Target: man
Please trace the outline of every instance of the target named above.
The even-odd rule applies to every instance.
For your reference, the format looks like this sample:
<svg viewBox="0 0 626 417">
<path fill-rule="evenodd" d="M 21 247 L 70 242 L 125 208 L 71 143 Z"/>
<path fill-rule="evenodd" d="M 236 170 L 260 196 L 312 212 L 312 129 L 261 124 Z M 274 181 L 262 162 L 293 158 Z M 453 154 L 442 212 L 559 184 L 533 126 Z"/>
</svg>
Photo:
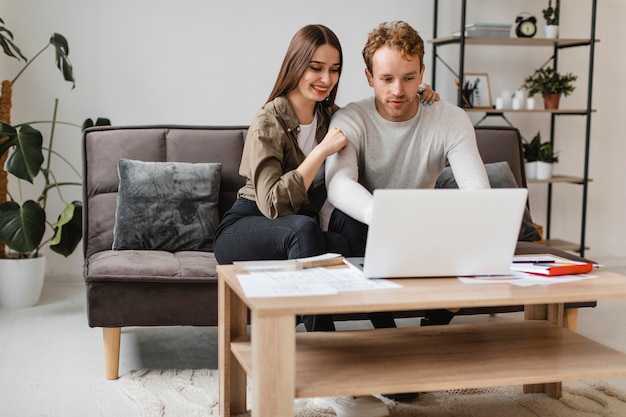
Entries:
<svg viewBox="0 0 626 417">
<path fill-rule="evenodd" d="M 349 142 L 349 146 L 326 159 L 326 180 L 329 203 L 335 207 L 329 220 L 328 229 L 343 234 L 350 244 L 352 256 L 364 256 L 368 225 L 372 216 L 373 190 L 381 188 L 432 188 L 448 162 L 460 188 L 490 188 L 489 181 L 477 148 L 473 125 L 463 110 L 443 101 L 436 101 L 428 106 L 420 105 L 419 92 L 425 68 L 423 63 L 424 47 L 423 40 L 411 26 L 404 22 L 382 23 L 369 34 L 363 53 L 366 66 L 365 73 L 369 84 L 374 90 L 374 97 L 350 104 L 334 114 L 330 126 L 342 130 Z M 376 417 L 388 415 L 386 408 L 375 396 L 360 397 L 316 398 L 316 404 L 332 408 L 339 417 L 363 416 Z M 447 310 L 435 310 L 427 313 L 421 325 L 448 324 L 455 314 Z M 375 327 L 396 327 L 391 313 L 378 313 L 369 315 Z M 384 394 L 393 400 L 410 401 L 417 397 L 417 393 Z"/>
<path fill-rule="evenodd" d="M 326 178 L 329 203 L 335 207 L 329 222 L 329 230 L 341 233 L 348 239 L 353 256 L 364 256 L 367 227 L 371 219 L 373 199 L 372 192 L 380 188 L 434 188 L 437 179 L 448 162 L 460 188 L 490 188 L 489 181 L 477 148 L 474 127 L 465 112 L 458 107 L 443 101 L 438 101 L 429 106 L 420 105 L 418 93 L 425 69 L 423 62 L 424 42 L 417 32 L 404 21 L 383 23 L 370 33 L 363 51 L 363 57 L 366 65 L 365 74 L 369 84 L 374 90 L 374 97 L 349 104 L 334 115 L 330 126 L 341 129 L 349 141 L 349 147 L 326 159 Z M 446 310 L 436 310 L 428 314 L 422 324 L 448 324 L 454 314 Z M 391 314 L 378 315 L 371 316 L 376 327 L 395 327 Z"/>
</svg>

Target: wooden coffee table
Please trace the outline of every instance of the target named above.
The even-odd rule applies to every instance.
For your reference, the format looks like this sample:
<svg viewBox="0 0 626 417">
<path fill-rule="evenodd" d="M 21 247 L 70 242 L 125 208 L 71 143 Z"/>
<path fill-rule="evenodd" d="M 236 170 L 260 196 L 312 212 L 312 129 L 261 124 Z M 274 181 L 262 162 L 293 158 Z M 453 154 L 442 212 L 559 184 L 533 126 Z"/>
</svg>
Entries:
<svg viewBox="0 0 626 417">
<path fill-rule="evenodd" d="M 598 278 L 570 283 L 545 286 L 519 287 L 508 284 L 468 285 L 455 278 L 394 279 L 402 288 L 385 290 L 350 292 L 329 296 L 269 298 L 246 298 L 231 265 L 218 267 L 219 283 L 219 338 L 220 416 L 225 417 L 246 412 L 246 379 L 250 376 L 252 396 L 252 417 L 282 417 L 294 415 L 294 398 L 305 397 L 427 391 L 523 384 L 525 392 L 543 392 L 558 398 L 561 394 L 561 381 L 626 375 L 626 355 L 604 346 L 564 328 L 564 303 L 626 298 L 626 276 L 599 269 L 594 271 Z M 455 324 L 444 326 L 328 332 L 295 333 L 295 315 L 304 315 L 469 307 L 519 305 L 525 305 L 525 320 L 511 323 Z M 248 310 L 251 319 L 248 333 Z"/>
</svg>

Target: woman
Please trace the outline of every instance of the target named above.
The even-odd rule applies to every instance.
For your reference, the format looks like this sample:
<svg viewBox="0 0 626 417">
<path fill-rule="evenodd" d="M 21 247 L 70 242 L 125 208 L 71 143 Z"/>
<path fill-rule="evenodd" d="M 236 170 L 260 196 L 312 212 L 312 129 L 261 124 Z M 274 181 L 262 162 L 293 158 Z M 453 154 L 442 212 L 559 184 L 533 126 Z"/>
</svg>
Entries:
<svg viewBox="0 0 626 417">
<path fill-rule="evenodd" d="M 335 34 L 324 25 L 308 25 L 299 30 L 291 41 L 273 89 L 266 103 L 253 119 L 246 138 L 239 172 L 247 181 L 239 191 L 237 200 L 225 215 L 215 235 L 214 250 L 217 261 L 222 264 L 238 261 L 274 259 L 293 259 L 318 255 L 328 252 L 348 254 L 347 241 L 338 234 L 322 231 L 319 224 L 320 213 L 326 199 L 324 179 L 324 160 L 348 145 L 347 139 L 339 129 L 328 130 L 331 116 L 338 108 L 335 102 L 343 61 L 341 46 Z M 306 330 L 334 330 L 334 326 L 329 316 L 303 317 Z M 421 99 L 429 100 L 438 99 L 436 93 L 428 89 Z"/>
<path fill-rule="evenodd" d="M 334 104 L 342 65 L 342 48 L 336 36 L 328 27 L 320 25 L 308 25 L 299 30 L 291 41 L 273 89 L 266 103 L 253 119 L 246 138 L 239 172 L 247 181 L 238 193 L 238 199 L 224 217 L 215 237 L 214 252 L 219 263 L 230 263 L 234 261 L 272 259 L 292 259 L 317 255 L 327 252 L 346 253 L 346 242 L 340 235 L 322 231 L 319 225 L 319 214 L 326 197 L 323 166 L 325 158 L 347 146 L 347 140 L 340 130 L 328 131 L 330 117 L 339 108 Z M 306 330 L 335 330 L 329 317 L 304 317 Z"/>
<path fill-rule="evenodd" d="M 318 255 L 327 251 L 325 239 L 318 222 L 319 213 L 326 197 L 323 175 L 323 166 L 325 158 L 347 146 L 347 140 L 340 130 L 328 131 L 329 120 L 338 107 L 334 104 L 342 63 L 341 45 L 333 32 L 321 25 L 309 25 L 297 32 L 290 44 L 274 87 L 265 105 L 256 115 L 249 128 L 240 165 L 240 174 L 246 178 L 246 183 L 239 191 L 237 200 L 225 216 L 216 234 L 214 253 L 219 263 L 229 263 L 240 260 L 289 259 Z"/>
</svg>

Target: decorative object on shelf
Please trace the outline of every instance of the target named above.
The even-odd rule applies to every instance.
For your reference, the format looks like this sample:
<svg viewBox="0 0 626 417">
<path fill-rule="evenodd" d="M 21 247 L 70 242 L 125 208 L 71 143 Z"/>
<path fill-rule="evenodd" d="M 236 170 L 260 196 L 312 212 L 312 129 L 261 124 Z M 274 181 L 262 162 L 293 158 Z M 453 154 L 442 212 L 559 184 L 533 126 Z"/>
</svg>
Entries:
<svg viewBox="0 0 626 417">
<path fill-rule="evenodd" d="M 552 68 L 548 67 L 543 67 L 535 71 L 533 75 L 527 77 L 524 82 L 522 88 L 528 90 L 528 96 L 532 97 L 536 94 L 541 94 L 544 99 L 544 105 L 546 109 L 558 109 L 559 100 L 561 95 L 567 96 L 575 90 L 574 82 L 579 78 L 571 73 L 561 75 Z M 556 98 L 556 102 L 552 101 Z"/>
<path fill-rule="evenodd" d="M 546 21 L 546 25 L 544 31 L 545 38 L 553 39 L 558 38 L 559 32 L 559 26 L 560 4 L 560 0 L 555 0 L 555 8 L 552 7 L 552 0 L 549 0 L 548 7 L 542 11 L 544 17 Z"/>
<path fill-rule="evenodd" d="M 518 89 L 514 93 L 511 106 L 513 110 L 522 110 L 523 108 L 525 95 L 523 90 L 522 89 Z"/>
<path fill-rule="evenodd" d="M 510 109 L 512 105 L 512 99 L 513 95 L 511 91 L 509 90 L 506 90 L 502 91 L 501 96 L 503 100 L 503 108 L 506 109 Z"/>
<path fill-rule="evenodd" d="M 465 73 L 463 77 L 463 85 L 462 94 L 464 107 L 483 108 L 493 108 L 488 74 L 484 73 Z"/>
<path fill-rule="evenodd" d="M 531 38 L 535 36 L 537 32 L 537 21 L 536 17 L 527 12 L 523 12 L 518 16 L 516 17 L 515 24 L 515 33 L 517 37 L 526 38 Z"/>
<path fill-rule="evenodd" d="M 558 162 L 558 155 L 553 152 L 553 145 L 549 142 L 541 142 L 541 135 L 539 131 L 530 142 L 523 141 L 523 154 L 525 162 L 526 179 L 538 179 L 543 180 L 551 178 L 553 169 L 553 164 Z"/>
</svg>

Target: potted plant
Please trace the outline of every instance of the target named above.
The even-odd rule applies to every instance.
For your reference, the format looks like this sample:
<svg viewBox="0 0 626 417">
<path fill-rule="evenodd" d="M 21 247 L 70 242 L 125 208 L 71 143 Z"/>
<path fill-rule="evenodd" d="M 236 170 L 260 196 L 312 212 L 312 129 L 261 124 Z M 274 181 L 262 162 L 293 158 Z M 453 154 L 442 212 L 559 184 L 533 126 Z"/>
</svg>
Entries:
<svg viewBox="0 0 626 417">
<path fill-rule="evenodd" d="M 26 123 L 13 126 L 0 121 L 0 137 L 6 138 L 0 145 L 0 155 L 8 154 L 5 166 L 7 172 L 19 182 L 26 181 L 32 184 L 40 184 L 41 188 L 35 199 L 22 198 L 22 185 L 18 187 L 18 196 L 8 192 L 9 200 L 0 204 L 0 239 L 6 246 L 7 250 L 0 254 L 0 307 L 24 307 L 36 304 L 40 296 L 45 270 L 45 257 L 39 252 L 46 244 L 53 251 L 67 257 L 75 250 L 82 237 L 82 201 L 65 201 L 61 188 L 69 186 L 81 186 L 79 172 L 62 154 L 53 150 L 55 125 L 59 123 L 81 127 L 70 123 L 57 122 L 54 115 L 51 124 L 51 132 L 48 140 L 45 144 L 41 132 Z M 76 174 L 78 181 L 61 181 L 51 168 L 53 157 L 68 165 Z M 52 222 L 49 218 L 46 209 L 51 192 L 55 193 L 65 206 Z M 83 123 L 83 129 L 94 125 L 90 118 Z M 111 124 L 107 119 L 98 119 L 96 125 Z M 56 115 L 58 98 L 55 102 L 54 114 Z"/>
<path fill-rule="evenodd" d="M 536 94 L 540 94 L 544 99 L 544 105 L 546 109 L 558 109 L 558 107 L 561 95 L 567 96 L 571 94 L 575 89 L 574 81 L 576 81 L 578 77 L 572 73 L 560 74 L 550 67 L 542 67 L 526 78 L 522 87 L 528 91 L 528 96 L 532 97 Z"/>
<path fill-rule="evenodd" d="M 539 180 L 543 180 L 550 179 L 553 173 L 554 163 L 558 163 L 558 155 L 553 151 L 553 147 L 550 142 L 542 143 L 541 148 L 539 152 L 539 158 L 537 162 L 537 171 L 536 178 Z"/>
<path fill-rule="evenodd" d="M 553 39 L 558 37 L 559 31 L 560 2 L 560 0 L 556 0 L 554 9 L 552 6 L 552 0 L 549 0 L 548 7 L 542 11 L 544 17 L 546 21 L 546 25 L 544 29 L 545 37 Z"/>
<path fill-rule="evenodd" d="M 549 142 L 542 142 L 540 132 L 538 132 L 530 142 L 523 141 L 523 153 L 525 161 L 525 173 L 527 179 L 548 179 L 551 177 L 554 163 L 558 162 L 558 155 L 553 152 L 553 145 Z"/>
<path fill-rule="evenodd" d="M 68 59 L 69 49 L 67 41 L 64 36 L 57 33 L 54 33 L 42 49 L 31 59 L 27 59 L 13 41 L 13 33 L 4 26 L 4 22 L 0 17 L 0 45 L 6 55 L 25 64 L 12 80 L 3 80 L 0 95 L 0 121 L 11 124 L 11 115 L 12 93 L 13 86 L 24 72 L 45 50 L 51 46 L 55 49 L 55 62 L 57 67 L 61 72 L 65 80 L 72 83 L 72 89 L 75 85 L 72 67 Z M 8 185 L 7 174 L 4 167 L 8 153 L 0 153 L 0 203 L 6 202 Z M 0 238 L 0 257 L 4 252 L 4 244 Z M 0 137 L 0 143 L 7 138 Z"/>
<path fill-rule="evenodd" d="M 525 174 L 527 179 L 536 179 L 537 173 L 537 162 L 539 158 L 539 154 L 541 146 L 541 137 L 539 131 L 536 136 L 528 143 L 525 139 L 522 144 L 523 148 L 523 153 L 525 164 Z"/>
<path fill-rule="evenodd" d="M 59 100 L 55 101 L 52 121 L 35 123 L 51 123 L 50 137 L 45 145 L 41 132 L 32 126 L 35 122 L 10 125 L 11 87 L 27 67 L 51 44 L 55 48 L 57 65 L 67 81 L 74 83 L 72 68 L 67 57 L 69 51 L 67 42 L 62 35 L 54 34 L 47 45 L 30 60 L 26 59 L 19 49 L 12 42 L 13 36 L 6 28 L 0 25 L 0 42 L 6 55 L 25 61 L 25 65 L 13 80 L 3 82 L 0 119 L 0 161 L 4 161 L 4 181 L 0 204 L 0 241 L 3 245 L 0 251 L 0 307 L 22 307 L 34 305 L 39 300 L 45 269 L 45 258 L 39 250 L 48 243 L 51 250 L 68 257 L 75 249 L 82 237 L 82 201 L 65 202 L 61 189 L 66 186 L 81 186 L 81 181 L 62 182 L 51 170 L 53 157 L 69 165 L 80 180 L 80 174 L 63 155 L 53 149 L 55 126 L 60 123 L 80 127 L 71 123 L 57 122 L 56 115 Z M 65 206 L 54 222 L 47 218 L 46 208 L 51 190 L 58 195 Z M 29 199 L 22 196 L 22 180 L 42 187 L 35 199 Z M 11 174 L 18 182 L 18 195 L 11 195 L 6 186 L 7 174 Z M 83 129 L 95 124 L 89 118 L 83 125 Z M 97 124 L 110 124 L 107 119 L 98 119 Z"/>
</svg>

